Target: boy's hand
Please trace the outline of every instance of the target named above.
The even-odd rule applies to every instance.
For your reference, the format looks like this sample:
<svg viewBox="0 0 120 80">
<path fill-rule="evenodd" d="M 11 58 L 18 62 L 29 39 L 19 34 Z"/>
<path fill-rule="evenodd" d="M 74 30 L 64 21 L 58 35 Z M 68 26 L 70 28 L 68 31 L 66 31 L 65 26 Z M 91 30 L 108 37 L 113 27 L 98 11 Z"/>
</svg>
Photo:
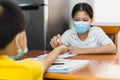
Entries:
<svg viewBox="0 0 120 80">
<path fill-rule="evenodd" d="M 54 48 L 54 50 L 58 50 L 60 53 L 61 54 L 66 53 L 69 49 L 67 46 L 63 45 L 60 46 L 56 48 Z"/>
</svg>

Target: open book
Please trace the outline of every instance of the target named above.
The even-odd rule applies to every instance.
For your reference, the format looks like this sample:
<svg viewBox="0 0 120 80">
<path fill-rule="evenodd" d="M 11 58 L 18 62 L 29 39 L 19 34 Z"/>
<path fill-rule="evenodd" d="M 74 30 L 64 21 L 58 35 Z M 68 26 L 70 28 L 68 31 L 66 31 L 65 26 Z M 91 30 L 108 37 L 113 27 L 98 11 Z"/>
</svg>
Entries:
<svg viewBox="0 0 120 80">
<path fill-rule="evenodd" d="M 60 73 L 68 73 L 78 68 L 82 68 L 86 66 L 89 62 L 89 60 L 76 60 L 62 59 L 58 59 L 48 68 L 47 72 L 51 72 Z"/>
</svg>

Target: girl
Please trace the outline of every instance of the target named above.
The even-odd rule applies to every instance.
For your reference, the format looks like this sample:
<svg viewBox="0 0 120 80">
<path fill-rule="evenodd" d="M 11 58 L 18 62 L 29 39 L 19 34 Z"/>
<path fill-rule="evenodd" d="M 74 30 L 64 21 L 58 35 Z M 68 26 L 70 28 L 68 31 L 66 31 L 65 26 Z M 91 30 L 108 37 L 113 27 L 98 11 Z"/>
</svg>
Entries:
<svg viewBox="0 0 120 80">
<path fill-rule="evenodd" d="M 56 48 L 56 47 L 64 44 L 65 45 L 70 47 L 70 48 L 69 52 L 73 54 L 75 53 L 80 54 L 93 54 L 110 53 L 116 53 L 116 48 L 112 41 L 104 32 L 100 27 L 92 27 L 91 24 L 93 20 L 93 12 L 92 8 L 89 4 L 85 3 L 79 3 L 75 5 L 72 11 L 72 20 L 74 27 L 74 29 L 70 29 L 65 32 L 62 36 L 62 37 L 59 35 L 56 36 L 51 39 L 50 43 L 52 47 L 52 48 Z"/>
</svg>

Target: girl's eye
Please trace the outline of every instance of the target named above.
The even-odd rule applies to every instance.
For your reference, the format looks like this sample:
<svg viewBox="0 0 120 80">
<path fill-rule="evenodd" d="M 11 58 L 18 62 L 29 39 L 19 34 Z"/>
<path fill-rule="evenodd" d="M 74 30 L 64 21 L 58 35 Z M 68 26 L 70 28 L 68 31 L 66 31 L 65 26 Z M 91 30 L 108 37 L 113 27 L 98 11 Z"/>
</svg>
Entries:
<svg viewBox="0 0 120 80">
<path fill-rule="evenodd" d="M 75 19 L 75 21 L 79 21 L 79 19 Z"/>
<path fill-rule="evenodd" d="M 85 21 L 89 21 L 87 20 L 82 20 Z"/>
</svg>

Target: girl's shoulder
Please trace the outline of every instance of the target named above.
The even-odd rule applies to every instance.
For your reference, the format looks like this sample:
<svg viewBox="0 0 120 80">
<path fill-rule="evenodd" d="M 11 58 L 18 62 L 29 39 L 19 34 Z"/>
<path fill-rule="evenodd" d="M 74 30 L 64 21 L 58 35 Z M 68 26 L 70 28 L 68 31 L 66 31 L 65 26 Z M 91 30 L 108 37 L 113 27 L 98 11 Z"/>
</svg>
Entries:
<svg viewBox="0 0 120 80">
<path fill-rule="evenodd" d="M 100 27 L 94 26 L 90 28 L 90 31 L 93 32 L 99 32 L 103 31 Z"/>
<path fill-rule="evenodd" d="M 67 30 L 62 34 L 69 34 L 70 35 L 71 34 L 75 34 L 77 32 L 73 29 L 69 29 Z"/>
<path fill-rule="evenodd" d="M 101 28 L 97 26 L 94 26 L 89 29 L 96 30 L 103 30 Z"/>
</svg>

